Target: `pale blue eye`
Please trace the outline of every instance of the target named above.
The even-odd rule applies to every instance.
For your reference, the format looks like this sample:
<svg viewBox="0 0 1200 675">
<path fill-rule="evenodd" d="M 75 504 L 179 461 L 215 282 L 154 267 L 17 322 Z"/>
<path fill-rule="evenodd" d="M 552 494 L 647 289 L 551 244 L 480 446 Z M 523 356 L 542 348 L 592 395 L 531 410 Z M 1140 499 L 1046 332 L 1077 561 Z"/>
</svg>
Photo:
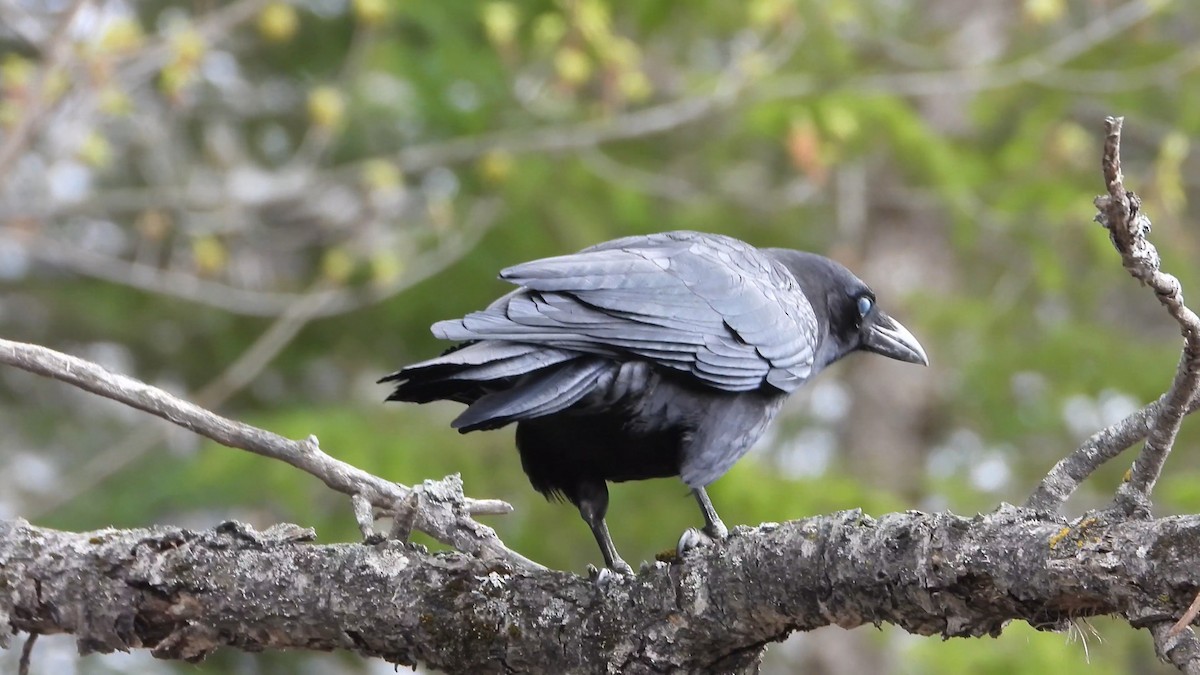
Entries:
<svg viewBox="0 0 1200 675">
<path fill-rule="evenodd" d="M 873 306 L 873 302 L 872 299 L 866 296 L 860 296 L 857 301 L 857 306 L 860 316 L 866 316 L 871 310 Z"/>
</svg>

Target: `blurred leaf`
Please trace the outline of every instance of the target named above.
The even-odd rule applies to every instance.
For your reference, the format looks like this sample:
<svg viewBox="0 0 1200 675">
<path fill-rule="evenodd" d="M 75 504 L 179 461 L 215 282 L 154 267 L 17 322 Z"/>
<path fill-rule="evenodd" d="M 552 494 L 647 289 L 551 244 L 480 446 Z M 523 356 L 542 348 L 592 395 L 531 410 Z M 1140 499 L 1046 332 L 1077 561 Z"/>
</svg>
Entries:
<svg viewBox="0 0 1200 675">
<path fill-rule="evenodd" d="M 354 257 L 343 248 L 335 247 L 327 250 L 322 258 L 321 267 L 323 277 L 330 281 L 341 284 L 347 282 L 356 269 L 357 265 Z"/>
<path fill-rule="evenodd" d="M 137 49 L 142 46 L 145 38 L 141 25 L 132 17 L 118 17 L 108 23 L 99 38 L 98 45 L 101 51 L 108 53 L 126 53 Z"/>
<path fill-rule="evenodd" d="M 481 9 L 481 15 L 486 34 L 491 42 L 500 47 L 509 47 L 513 42 L 520 24 L 520 11 L 513 3 L 501 0 L 491 0 L 483 5 Z"/>
<path fill-rule="evenodd" d="M 568 84 L 578 86 L 590 79 L 592 72 L 592 63 L 588 56 L 582 51 L 573 47 L 564 47 L 559 49 L 554 58 L 555 69 L 560 78 Z"/>
<path fill-rule="evenodd" d="M 1178 131 L 1166 135 L 1161 143 L 1156 168 L 1156 184 L 1162 208 L 1170 214 L 1180 213 L 1186 205 L 1187 200 L 1183 178 L 1182 167 L 1188 156 L 1190 143 L 1186 135 Z"/>
<path fill-rule="evenodd" d="M 1046 24 L 1060 20 L 1066 12 L 1066 5 L 1064 0 L 1024 0 L 1022 11 L 1026 17 L 1037 24 Z"/>
<path fill-rule="evenodd" d="M 375 158 L 364 163 L 362 170 L 363 180 L 368 189 L 372 190 L 387 191 L 395 190 L 404 186 L 404 177 L 399 167 L 392 161 L 379 158 Z"/>
<path fill-rule="evenodd" d="M 328 86 L 319 86 L 309 91 L 307 105 L 309 116 L 313 124 L 319 128 L 326 129 L 332 129 L 340 126 L 344 120 L 345 112 L 345 102 L 340 92 L 335 88 Z"/>
<path fill-rule="evenodd" d="M 295 36 L 299 23 L 299 18 L 294 8 L 286 2 L 276 1 L 268 4 L 260 11 L 257 24 L 260 33 L 268 42 L 287 42 Z"/>
<path fill-rule="evenodd" d="M 567 25 L 561 14 L 554 12 L 547 12 L 538 16 L 533 23 L 533 39 L 536 46 L 544 50 L 549 50 L 558 45 L 567 31 Z"/>
<path fill-rule="evenodd" d="M 392 0 L 351 0 L 355 18 L 365 26 L 374 27 L 383 25 L 390 17 L 392 10 Z"/>
<path fill-rule="evenodd" d="M 78 151 L 79 158 L 91 167 L 98 168 L 105 168 L 112 162 L 113 149 L 107 139 L 94 130 L 84 137 Z"/>
<path fill-rule="evenodd" d="M 0 87 L 9 92 L 18 92 L 29 85 L 36 71 L 35 66 L 33 62 L 15 53 L 7 53 L 0 61 Z"/>
<path fill-rule="evenodd" d="M 211 236 L 198 237 L 192 241 L 192 252 L 193 260 L 197 270 L 203 275 L 209 276 L 216 275 L 224 269 L 228 260 L 227 250 L 218 238 Z"/>
</svg>

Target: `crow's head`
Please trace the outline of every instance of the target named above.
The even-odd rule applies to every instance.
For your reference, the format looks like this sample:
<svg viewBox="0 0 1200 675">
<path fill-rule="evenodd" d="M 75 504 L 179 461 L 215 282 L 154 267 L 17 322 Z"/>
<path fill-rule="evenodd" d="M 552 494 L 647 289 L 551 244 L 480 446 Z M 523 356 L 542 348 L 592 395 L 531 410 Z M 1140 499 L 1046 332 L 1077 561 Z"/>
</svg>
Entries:
<svg viewBox="0 0 1200 675">
<path fill-rule="evenodd" d="M 814 364 L 819 368 L 829 364 L 856 350 L 869 351 L 901 361 L 928 365 L 927 356 L 916 338 L 902 325 L 877 306 L 874 292 L 861 280 L 839 263 L 819 255 L 788 249 L 766 249 L 767 253 L 784 265 L 793 275 L 815 311 L 821 329 L 821 341 L 817 347 Z"/>
</svg>

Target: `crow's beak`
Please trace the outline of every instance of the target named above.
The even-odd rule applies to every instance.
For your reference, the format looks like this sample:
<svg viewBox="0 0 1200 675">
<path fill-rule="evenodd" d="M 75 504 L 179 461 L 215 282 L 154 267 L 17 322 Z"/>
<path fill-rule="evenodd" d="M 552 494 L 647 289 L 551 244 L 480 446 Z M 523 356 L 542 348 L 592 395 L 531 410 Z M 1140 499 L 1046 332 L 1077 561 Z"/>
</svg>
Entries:
<svg viewBox="0 0 1200 675">
<path fill-rule="evenodd" d="M 868 317 L 863 328 L 863 349 L 900 361 L 928 365 L 928 359 L 923 349 L 915 337 L 901 324 L 878 309 Z"/>
</svg>

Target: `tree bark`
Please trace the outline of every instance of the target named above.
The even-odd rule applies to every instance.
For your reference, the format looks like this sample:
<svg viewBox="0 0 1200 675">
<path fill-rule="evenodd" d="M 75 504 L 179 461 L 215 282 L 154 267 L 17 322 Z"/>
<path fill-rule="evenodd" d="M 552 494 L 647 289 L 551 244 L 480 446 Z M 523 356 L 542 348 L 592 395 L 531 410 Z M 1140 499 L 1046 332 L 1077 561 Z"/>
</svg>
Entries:
<svg viewBox="0 0 1200 675">
<path fill-rule="evenodd" d="M 161 658 L 198 660 L 222 645 L 253 651 L 286 649 L 347 650 L 405 665 L 423 664 L 450 672 L 589 672 L 752 671 L 767 643 L 832 623 L 845 628 L 889 622 L 916 634 L 955 637 L 998 635 L 1007 622 L 1018 618 L 1043 629 L 1062 629 L 1073 618 L 1117 613 L 1138 627 L 1181 617 L 1200 589 L 1200 515 L 1137 521 L 1102 513 L 1073 522 L 1007 505 L 993 513 L 969 518 L 943 513 L 902 512 L 874 519 L 857 511 L 738 530 L 726 542 L 689 552 L 683 561 L 659 562 L 632 579 L 618 578 L 602 585 L 568 573 L 518 569 L 453 552 L 432 554 L 404 543 L 313 545 L 311 530 L 284 525 L 260 533 L 234 522 L 201 532 L 166 527 L 73 534 L 33 526 L 22 520 L 0 522 L 0 640 L 13 631 L 74 634 L 83 653 L 146 648 Z"/>
</svg>

